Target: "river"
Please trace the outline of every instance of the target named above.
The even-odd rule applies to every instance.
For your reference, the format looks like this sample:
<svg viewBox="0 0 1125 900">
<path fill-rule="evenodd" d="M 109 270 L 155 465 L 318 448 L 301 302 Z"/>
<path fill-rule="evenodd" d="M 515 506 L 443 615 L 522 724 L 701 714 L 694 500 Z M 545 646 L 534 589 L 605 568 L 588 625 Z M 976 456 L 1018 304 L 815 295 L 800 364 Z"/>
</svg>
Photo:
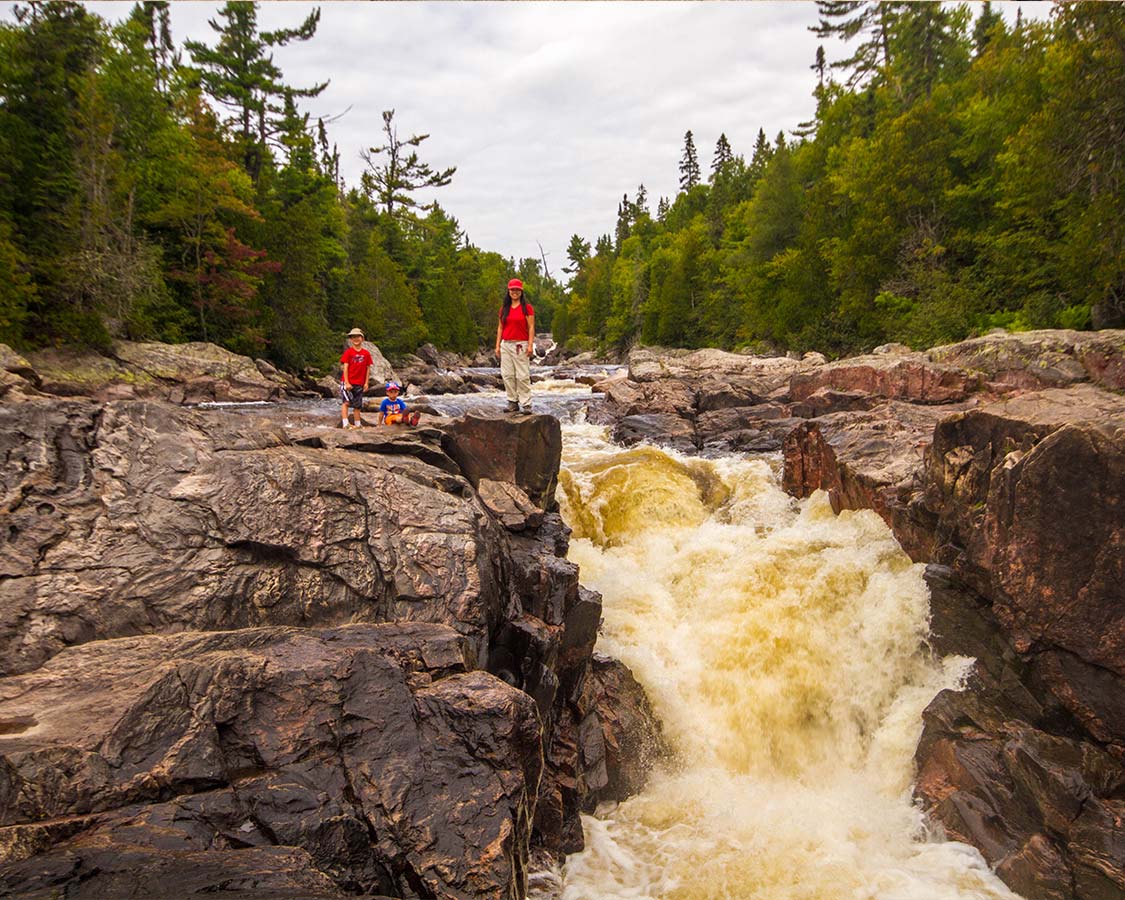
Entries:
<svg viewBox="0 0 1125 900">
<path fill-rule="evenodd" d="M 609 443 L 600 427 L 566 424 L 559 496 L 564 518 L 574 530 L 569 557 L 580 565 L 582 582 L 604 595 L 604 624 L 598 649 L 622 659 L 645 687 L 677 755 L 641 795 L 583 818 L 587 850 L 568 859 L 560 878 L 541 878 L 542 888 L 567 900 L 776 900 L 1014 898 L 974 849 L 931 833 L 911 799 L 912 761 L 924 708 L 939 690 L 957 686 L 970 660 L 933 660 L 925 649 L 930 602 L 920 566 L 911 563 L 875 512 L 833 513 L 823 492 L 798 502 L 780 490 L 780 460 L 771 457 L 698 459 L 646 447 L 624 449 Z"/>
<path fill-rule="evenodd" d="M 798 502 L 780 489 L 780 461 L 776 456 L 696 458 L 645 446 L 624 449 L 609 442 L 604 429 L 584 422 L 590 392 L 572 382 L 547 380 L 536 383 L 533 406 L 563 421 L 563 461 L 558 495 L 563 516 L 573 530 L 569 557 L 581 567 L 581 581 L 604 597 L 604 622 L 597 649 L 623 659 L 644 686 L 676 752 L 642 794 L 583 817 L 586 850 L 568 858 L 562 870 L 534 872 L 530 897 L 576 900 L 968 900 L 1016 898 L 990 871 L 977 850 L 932 832 L 912 800 L 913 758 L 924 708 L 941 689 L 957 687 L 971 661 L 963 658 L 934 659 L 926 650 L 929 600 L 920 565 L 910 563 L 879 516 L 869 511 L 833 514 L 823 493 Z M 491 393 L 430 398 L 435 410 L 454 415 L 473 409 L 500 410 L 504 396 Z"/>
</svg>

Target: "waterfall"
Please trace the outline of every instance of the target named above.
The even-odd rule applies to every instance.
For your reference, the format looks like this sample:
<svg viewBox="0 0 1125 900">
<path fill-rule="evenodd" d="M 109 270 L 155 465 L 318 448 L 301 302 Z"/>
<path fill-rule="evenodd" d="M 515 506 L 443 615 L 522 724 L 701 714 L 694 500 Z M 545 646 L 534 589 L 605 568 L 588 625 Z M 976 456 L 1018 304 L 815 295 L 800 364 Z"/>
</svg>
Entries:
<svg viewBox="0 0 1125 900">
<path fill-rule="evenodd" d="M 778 462 L 767 458 L 694 459 L 646 446 L 624 449 L 614 445 L 593 425 L 567 425 L 559 497 L 564 517 L 573 530 L 570 557 L 580 565 L 583 584 L 603 592 L 605 621 L 598 648 L 627 662 L 648 693 L 677 755 L 641 795 L 584 818 L 586 850 L 567 859 L 561 886 L 562 900 L 723 900 L 1014 898 L 974 849 L 931 834 L 911 799 L 912 759 L 924 708 L 939 690 L 958 687 L 970 660 L 935 660 L 927 653 L 928 595 L 921 569 L 905 556 L 880 518 L 870 511 L 833 514 L 823 493 L 798 502 L 779 489 Z"/>
</svg>

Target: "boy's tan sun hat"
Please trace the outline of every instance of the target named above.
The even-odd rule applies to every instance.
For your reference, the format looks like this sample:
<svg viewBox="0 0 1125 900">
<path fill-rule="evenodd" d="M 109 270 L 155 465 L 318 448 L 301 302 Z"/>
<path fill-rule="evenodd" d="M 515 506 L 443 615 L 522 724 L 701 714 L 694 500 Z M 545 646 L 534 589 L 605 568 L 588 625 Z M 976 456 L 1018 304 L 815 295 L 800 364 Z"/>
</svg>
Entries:
<svg viewBox="0 0 1125 900">
<path fill-rule="evenodd" d="M 357 328 L 353 328 L 349 333 L 348 331 L 347 337 L 357 336 L 364 337 L 364 333 L 361 329 Z"/>
</svg>

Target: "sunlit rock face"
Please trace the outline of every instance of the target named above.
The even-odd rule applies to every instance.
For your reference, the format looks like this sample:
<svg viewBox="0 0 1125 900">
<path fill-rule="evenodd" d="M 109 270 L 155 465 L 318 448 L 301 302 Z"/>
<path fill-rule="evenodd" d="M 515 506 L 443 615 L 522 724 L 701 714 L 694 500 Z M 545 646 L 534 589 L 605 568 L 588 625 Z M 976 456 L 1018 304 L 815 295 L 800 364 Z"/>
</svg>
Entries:
<svg viewBox="0 0 1125 900">
<path fill-rule="evenodd" d="M 0 668 L 10 674 L 35 668 L 64 646 L 107 637 L 187 629 L 227 629 L 268 624 L 309 625 L 399 619 L 450 623 L 462 630 L 481 660 L 507 603 L 499 588 L 501 528 L 483 509 L 464 480 L 405 456 L 295 446 L 284 429 L 233 413 L 191 411 L 156 403 L 122 401 L 103 405 L 76 400 L 28 403 L 0 410 L 0 436 L 11 464 L 4 469 L 4 492 L 9 501 L 8 538 L 0 550 L 4 581 Z"/>
</svg>

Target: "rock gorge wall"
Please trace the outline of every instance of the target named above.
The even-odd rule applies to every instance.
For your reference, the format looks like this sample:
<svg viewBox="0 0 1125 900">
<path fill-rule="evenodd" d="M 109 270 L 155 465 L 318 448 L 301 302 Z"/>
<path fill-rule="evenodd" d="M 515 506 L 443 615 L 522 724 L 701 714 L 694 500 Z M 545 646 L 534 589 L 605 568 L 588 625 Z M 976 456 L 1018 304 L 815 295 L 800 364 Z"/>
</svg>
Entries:
<svg viewBox="0 0 1125 900">
<path fill-rule="evenodd" d="M 1012 889 L 1034 900 L 1105 900 L 1125 896 L 1125 516 L 1125 331 L 996 334 L 920 353 L 892 344 L 867 356 L 827 363 L 820 355 L 769 360 L 713 351 L 634 350 L 627 375 L 601 383 L 607 402 L 594 413 L 624 443 L 645 439 L 691 452 L 742 450 L 783 452 L 785 489 L 799 498 L 824 489 L 836 510 L 874 508 L 914 560 L 926 562 L 932 597 L 932 645 L 935 653 L 970 655 L 978 659 L 964 691 L 941 693 L 928 708 L 918 750 L 916 796 L 949 836 L 974 844 Z"/>
<path fill-rule="evenodd" d="M 411 430 L 339 431 L 163 402 L 191 396 L 162 382 L 161 400 L 58 398 L 38 369 L 3 347 L 0 395 L 0 510 L 0 894 L 22 896 L 171 896 L 190 891 L 242 897 L 339 897 L 358 892 L 403 897 L 522 898 L 532 846 L 557 855 L 582 847 L 579 811 L 637 786 L 644 773 L 620 748 L 659 744 L 659 730 L 647 708 L 616 709 L 630 688 L 622 666 L 593 656 L 602 603 L 565 558 L 568 533 L 552 502 L 562 437 L 552 417 L 466 418 Z"/>
</svg>

